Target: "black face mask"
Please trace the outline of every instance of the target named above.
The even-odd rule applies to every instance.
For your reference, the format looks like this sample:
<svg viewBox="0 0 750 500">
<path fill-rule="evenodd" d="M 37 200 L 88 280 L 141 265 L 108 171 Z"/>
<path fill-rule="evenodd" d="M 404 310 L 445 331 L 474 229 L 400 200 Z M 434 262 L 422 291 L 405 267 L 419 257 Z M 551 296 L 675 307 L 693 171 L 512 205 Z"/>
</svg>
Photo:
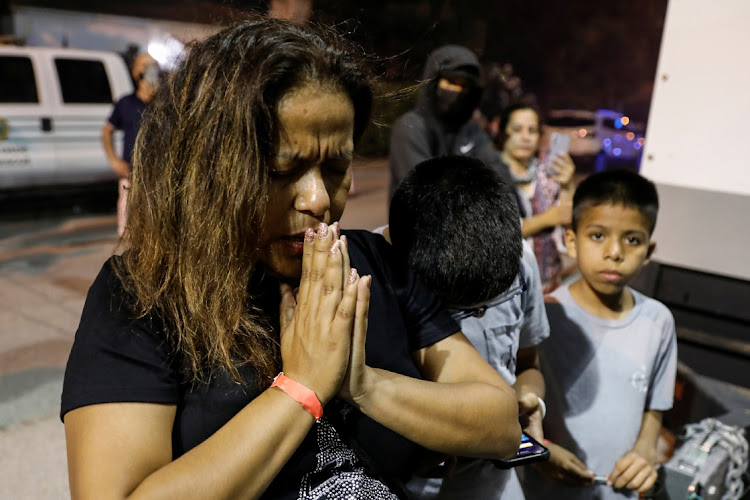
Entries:
<svg viewBox="0 0 750 500">
<path fill-rule="evenodd" d="M 478 89 L 474 87 L 460 92 L 456 92 L 439 88 L 435 88 L 435 111 L 438 117 L 444 124 L 455 127 L 463 125 L 472 115 L 477 103 Z"/>
</svg>

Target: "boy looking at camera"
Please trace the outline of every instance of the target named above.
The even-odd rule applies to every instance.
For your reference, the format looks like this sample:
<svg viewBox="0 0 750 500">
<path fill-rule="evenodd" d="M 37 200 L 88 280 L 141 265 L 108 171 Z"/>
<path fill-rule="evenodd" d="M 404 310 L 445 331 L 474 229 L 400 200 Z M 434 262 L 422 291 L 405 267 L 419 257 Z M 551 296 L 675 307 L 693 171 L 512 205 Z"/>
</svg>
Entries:
<svg viewBox="0 0 750 500">
<path fill-rule="evenodd" d="M 650 489 L 657 477 L 655 469 L 656 446 L 664 411 L 672 407 L 677 353 L 674 319 L 664 305 L 633 290 L 628 285 L 650 259 L 655 247 L 651 238 L 658 213 L 658 197 L 654 184 L 630 170 L 614 170 L 591 175 L 579 185 L 574 196 L 572 228 L 566 230 L 566 245 L 570 255 L 576 259 L 581 278 L 572 284 L 560 287 L 544 299 L 552 332 L 540 350 L 542 372 L 547 383 L 548 415 L 544 422 L 544 431 L 551 453 L 550 462 L 526 469 L 524 485 L 528 498 L 601 499 L 634 498 Z"/>
<path fill-rule="evenodd" d="M 391 201 L 388 230 L 398 265 L 408 265 L 423 282 L 441 297 L 469 341 L 516 391 L 523 430 L 542 441 L 541 424 L 543 413 L 544 381 L 539 370 L 536 346 L 549 335 L 549 328 L 544 308 L 540 276 L 533 252 L 523 241 L 517 204 L 513 190 L 498 174 L 480 160 L 467 156 L 450 155 L 425 160 L 412 169 L 398 186 Z M 406 486 L 416 499 L 523 499 L 523 493 L 514 470 L 500 470 L 487 460 L 458 458 L 445 460 L 446 465 L 427 474 L 443 474 L 444 478 L 415 478 Z"/>
</svg>

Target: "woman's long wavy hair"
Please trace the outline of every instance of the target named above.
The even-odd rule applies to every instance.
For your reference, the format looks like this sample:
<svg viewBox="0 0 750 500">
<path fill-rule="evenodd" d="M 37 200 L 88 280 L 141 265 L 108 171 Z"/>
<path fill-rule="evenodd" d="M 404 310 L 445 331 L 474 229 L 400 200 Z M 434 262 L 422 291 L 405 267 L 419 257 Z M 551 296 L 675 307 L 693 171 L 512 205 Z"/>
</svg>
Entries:
<svg viewBox="0 0 750 500">
<path fill-rule="evenodd" d="M 372 106 L 372 83 L 360 50 L 344 41 L 329 28 L 298 26 L 282 20 L 261 19 L 232 26 L 193 46 L 176 72 L 161 86 L 146 111 L 134 151 L 127 231 L 122 258 L 115 262 L 115 270 L 132 301 L 136 317 L 158 317 L 164 322 L 171 348 L 181 355 L 192 382 L 206 382 L 221 369 L 241 383 L 238 366 L 251 365 L 261 378 L 274 376 L 280 366 L 278 340 L 248 291 L 248 284 L 257 264 L 260 237 L 267 199 L 268 163 L 278 136 L 277 104 L 286 93 L 307 83 L 347 93 L 354 105 L 354 142 L 364 133 Z"/>
</svg>

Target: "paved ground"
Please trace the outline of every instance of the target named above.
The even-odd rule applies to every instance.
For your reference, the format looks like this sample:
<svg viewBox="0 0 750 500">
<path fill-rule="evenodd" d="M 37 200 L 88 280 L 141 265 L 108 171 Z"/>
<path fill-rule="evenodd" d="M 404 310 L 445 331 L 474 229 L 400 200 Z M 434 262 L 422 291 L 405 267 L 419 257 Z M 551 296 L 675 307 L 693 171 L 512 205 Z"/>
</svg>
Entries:
<svg viewBox="0 0 750 500">
<path fill-rule="evenodd" d="M 58 416 L 63 373 L 87 290 L 105 260 L 112 254 L 116 241 L 116 220 L 113 214 L 69 218 L 29 225 L 18 222 L 3 222 L 0 228 L 0 499 L 69 499 L 63 426 Z M 342 227 L 372 229 L 387 222 L 387 191 L 389 174 L 385 161 L 360 161 L 354 167 L 355 191 L 348 203 L 342 222 Z"/>
</svg>

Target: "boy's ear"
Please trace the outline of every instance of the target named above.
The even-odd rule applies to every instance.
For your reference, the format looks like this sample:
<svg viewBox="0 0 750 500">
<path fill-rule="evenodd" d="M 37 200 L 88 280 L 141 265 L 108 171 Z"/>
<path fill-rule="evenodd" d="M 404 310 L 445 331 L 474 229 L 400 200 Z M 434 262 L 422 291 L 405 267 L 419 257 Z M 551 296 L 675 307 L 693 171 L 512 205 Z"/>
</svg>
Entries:
<svg viewBox="0 0 750 500">
<path fill-rule="evenodd" d="M 577 258 L 577 250 L 575 240 L 575 232 L 570 228 L 565 229 L 565 245 L 568 253 L 571 258 Z"/>
<path fill-rule="evenodd" d="M 645 259 L 644 265 L 648 263 L 649 262 L 656 247 L 656 242 L 654 241 L 650 241 L 649 244 L 647 252 L 646 261 Z"/>
</svg>

